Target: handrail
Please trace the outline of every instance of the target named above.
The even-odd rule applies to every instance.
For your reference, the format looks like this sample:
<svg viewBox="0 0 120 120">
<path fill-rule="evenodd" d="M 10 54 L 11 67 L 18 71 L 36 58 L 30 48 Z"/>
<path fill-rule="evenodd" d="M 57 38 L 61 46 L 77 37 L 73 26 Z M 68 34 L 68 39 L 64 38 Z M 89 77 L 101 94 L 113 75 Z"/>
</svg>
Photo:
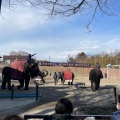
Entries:
<svg viewBox="0 0 120 120">
<path fill-rule="evenodd" d="M 71 116 L 71 119 L 74 118 L 82 119 L 83 120 L 87 117 L 95 117 L 95 119 L 104 120 L 110 120 L 110 119 L 112 115 L 68 115 Z M 24 120 L 32 119 L 39 118 L 49 117 L 51 115 L 39 114 L 26 114 L 28 115 L 24 115 Z M 67 115 L 66 114 L 66 116 L 67 116 Z"/>
</svg>

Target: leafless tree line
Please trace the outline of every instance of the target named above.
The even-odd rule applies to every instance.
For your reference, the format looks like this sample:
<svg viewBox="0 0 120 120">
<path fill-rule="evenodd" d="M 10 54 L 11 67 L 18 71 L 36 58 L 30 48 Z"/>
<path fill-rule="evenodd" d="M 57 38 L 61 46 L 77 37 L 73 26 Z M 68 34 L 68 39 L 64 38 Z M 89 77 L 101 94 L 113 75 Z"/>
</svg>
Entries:
<svg viewBox="0 0 120 120">
<path fill-rule="evenodd" d="M 102 66 L 100 67 L 106 67 L 107 64 L 116 65 L 120 64 L 120 51 L 119 50 L 115 50 L 115 51 L 109 53 L 103 52 L 99 53 L 101 54 L 93 55 L 87 55 L 83 52 L 77 54 L 76 57 L 73 58 L 72 56 L 68 55 L 67 61 L 70 62 L 86 63 L 89 63 L 94 66 L 97 62 L 98 63 Z"/>
<path fill-rule="evenodd" d="M 26 56 L 30 53 L 20 50 L 18 51 L 12 51 L 8 54 L 11 55 L 22 56 Z"/>
</svg>

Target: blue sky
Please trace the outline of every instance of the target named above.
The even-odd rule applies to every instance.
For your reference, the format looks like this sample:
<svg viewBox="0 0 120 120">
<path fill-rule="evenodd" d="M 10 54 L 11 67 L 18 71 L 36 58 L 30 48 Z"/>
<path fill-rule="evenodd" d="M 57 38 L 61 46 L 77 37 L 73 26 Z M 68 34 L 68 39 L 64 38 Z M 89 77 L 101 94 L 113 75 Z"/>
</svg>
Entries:
<svg viewBox="0 0 120 120">
<path fill-rule="evenodd" d="M 67 57 L 70 53 L 71 56 L 75 56 L 77 54 L 81 52 L 85 52 L 87 54 L 92 55 L 104 52 L 110 53 L 112 49 L 112 51 L 116 50 L 120 50 L 120 11 L 119 4 L 120 6 L 120 1 L 117 1 L 115 7 L 114 11 L 115 15 L 113 16 L 100 15 L 96 15 L 95 19 L 92 23 L 91 26 L 92 30 L 91 32 L 87 32 L 85 25 L 87 24 L 87 20 L 88 20 L 86 16 L 81 16 L 79 13 L 70 17 L 70 18 L 61 17 L 57 17 L 51 18 L 49 16 L 45 15 L 46 11 L 42 9 L 29 8 L 24 6 L 18 6 L 14 9 L 10 9 L 2 7 L 2 14 L 0 17 L 0 54 L 1 56 L 6 55 L 10 55 L 8 54 L 12 51 L 17 51 L 22 50 L 32 54 L 37 53 L 36 58 L 40 60 L 49 60 L 49 59 L 53 62 L 65 62 L 67 61 Z"/>
</svg>

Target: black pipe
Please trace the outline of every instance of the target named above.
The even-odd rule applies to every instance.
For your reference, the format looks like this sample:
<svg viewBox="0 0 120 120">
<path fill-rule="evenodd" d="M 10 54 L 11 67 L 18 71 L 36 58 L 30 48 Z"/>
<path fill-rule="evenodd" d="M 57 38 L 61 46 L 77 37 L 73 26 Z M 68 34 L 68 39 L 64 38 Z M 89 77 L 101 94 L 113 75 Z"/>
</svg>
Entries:
<svg viewBox="0 0 120 120">
<path fill-rule="evenodd" d="M 11 100 L 13 100 L 14 90 L 14 84 L 12 84 L 11 95 Z"/>
<path fill-rule="evenodd" d="M 117 98 L 116 87 L 114 87 L 114 93 L 115 103 L 117 103 Z"/>
</svg>

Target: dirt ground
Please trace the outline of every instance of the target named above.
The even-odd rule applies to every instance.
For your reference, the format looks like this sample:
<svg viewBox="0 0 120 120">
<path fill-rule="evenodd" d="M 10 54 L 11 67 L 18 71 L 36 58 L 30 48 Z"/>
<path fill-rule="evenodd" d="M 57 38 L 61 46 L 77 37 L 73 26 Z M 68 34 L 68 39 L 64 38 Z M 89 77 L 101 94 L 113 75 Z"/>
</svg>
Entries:
<svg viewBox="0 0 120 120">
<path fill-rule="evenodd" d="M 5 114 L 9 114 L 13 113 L 18 114 L 23 117 L 26 114 L 50 114 L 54 113 L 54 108 L 56 104 L 57 100 L 63 97 L 69 98 L 72 102 L 74 107 L 74 111 L 73 114 L 102 114 L 106 115 L 111 114 L 116 110 L 116 104 L 114 104 L 115 100 L 116 100 L 114 96 L 114 87 L 118 88 L 117 89 L 117 95 L 119 94 L 120 88 L 120 79 L 110 78 L 112 79 L 107 79 L 103 78 L 101 81 L 101 87 L 100 89 L 96 91 L 92 91 L 90 87 L 90 83 L 87 77 L 75 77 L 74 84 L 78 82 L 83 82 L 85 83 L 85 87 L 79 87 L 79 89 L 77 89 L 76 90 L 75 85 L 69 85 L 65 84 L 64 86 L 62 85 L 61 84 L 60 79 L 57 84 L 57 85 L 54 84 L 53 79 L 53 78 L 49 76 L 45 78 L 46 82 L 44 85 L 39 85 L 39 94 L 41 94 L 42 95 L 37 102 L 35 99 L 35 97 L 33 98 L 15 98 L 12 100 L 9 98 L 4 98 L 0 97 L 1 104 L 0 105 L 2 108 L 2 104 L 4 104 L 2 109 L 0 109 L 0 116 L 4 116 Z M 19 90 L 18 91 L 16 87 L 18 83 L 17 81 L 12 81 L 12 85 L 13 83 L 15 86 L 14 91 L 15 89 L 14 94 L 35 94 L 36 92 L 35 84 L 31 83 L 28 91 L 22 90 L 24 89 Z M 11 93 L 11 91 L 5 90 L 0 90 L 0 94 L 5 94 L 10 95 Z M 18 107 L 13 107 L 12 103 L 13 104 L 22 103 L 25 102 L 26 102 L 26 104 L 17 106 Z M 11 106 L 7 108 L 7 106 L 6 106 L 8 103 L 12 105 Z M 5 101 L 8 100 L 7 103 Z M 18 101 L 20 102 L 16 102 L 16 100 Z M 3 103 L 1 102 L 3 101 L 5 102 Z M 0 84 L 1 86 L 1 81 Z M 30 101 L 31 99 L 31 103 Z"/>
</svg>

